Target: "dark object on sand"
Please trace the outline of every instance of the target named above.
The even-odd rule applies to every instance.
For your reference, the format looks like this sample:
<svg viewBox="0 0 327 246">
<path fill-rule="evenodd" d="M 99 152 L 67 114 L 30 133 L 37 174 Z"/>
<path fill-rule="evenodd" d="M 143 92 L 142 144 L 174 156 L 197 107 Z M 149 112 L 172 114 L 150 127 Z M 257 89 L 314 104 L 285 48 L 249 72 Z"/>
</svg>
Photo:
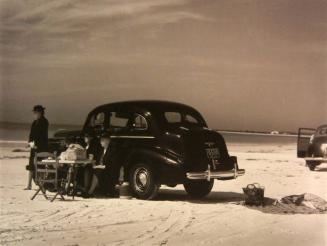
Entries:
<svg viewBox="0 0 327 246">
<path fill-rule="evenodd" d="M 298 158 L 304 158 L 308 167 L 311 171 L 315 171 L 315 167 L 323 163 L 327 163 L 327 125 L 322 125 L 316 129 L 306 128 L 300 128 L 298 132 L 297 155 Z"/>
<path fill-rule="evenodd" d="M 294 204 L 298 206 L 302 205 L 301 204 L 304 200 L 304 194 L 300 195 L 294 195 L 283 197 L 281 200 L 282 203 L 287 204 Z"/>
<path fill-rule="evenodd" d="M 263 206 L 264 204 L 264 192 L 265 188 L 257 183 L 253 183 L 255 184 L 250 184 L 245 188 L 243 188 L 243 191 L 245 195 L 245 204 L 248 205 Z"/>
<path fill-rule="evenodd" d="M 109 132 L 111 143 L 119 149 L 119 161 L 124 169 L 124 181 L 129 182 L 133 195 L 141 199 L 153 199 L 157 193 L 160 185 L 167 185 L 174 188 L 177 184 L 182 184 L 189 195 L 194 198 L 201 198 L 210 193 L 215 179 L 220 180 L 234 179 L 245 174 L 245 169 L 238 169 L 237 158 L 229 155 L 225 141 L 221 134 L 207 128 L 207 124 L 199 112 L 192 107 L 179 103 L 159 101 L 130 101 L 107 104 L 100 106 L 90 112 L 82 130 L 72 132 L 66 131 L 56 132 L 55 138 L 48 140 L 52 151 L 61 152 L 66 138 L 71 136 L 77 142 L 81 142 L 86 132 L 90 133 L 98 139 L 103 132 Z"/>
<path fill-rule="evenodd" d="M 280 199 L 276 199 L 265 197 L 264 206 L 249 206 L 248 208 L 260 211 L 264 213 L 273 214 L 327 214 L 327 201 L 320 197 L 316 195 L 308 193 L 297 195 L 292 195 L 286 196 Z"/>
<path fill-rule="evenodd" d="M 12 152 L 29 152 L 29 149 L 25 148 L 27 149 L 13 149 Z"/>
<path fill-rule="evenodd" d="M 316 195 L 309 193 L 303 193 L 305 194 L 297 195 L 293 195 L 287 196 L 282 198 L 281 201 L 284 204 L 293 204 L 297 206 L 305 207 L 310 209 L 315 210 L 319 212 L 326 212 L 327 210 L 327 202 L 322 198 Z"/>
</svg>

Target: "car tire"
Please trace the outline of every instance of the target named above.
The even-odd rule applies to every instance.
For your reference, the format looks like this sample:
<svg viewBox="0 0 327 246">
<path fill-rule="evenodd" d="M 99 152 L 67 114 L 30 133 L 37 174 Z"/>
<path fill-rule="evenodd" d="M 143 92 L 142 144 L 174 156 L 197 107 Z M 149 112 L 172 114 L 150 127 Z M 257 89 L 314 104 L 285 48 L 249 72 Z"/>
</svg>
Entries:
<svg viewBox="0 0 327 246">
<path fill-rule="evenodd" d="M 208 195 L 211 191 L 213 187 L 214 181 L 213 179 L 209 181 L 205 180 L 189 180 L 185 182 L 184 183 L 184 187 L 189 196 L 193 198 L 202 198 Z"/>
<path fill-rule="evenodd" d="M 310 171 L 314 171 L 316 166 L 317 166 L 317 163 L 313 161 L 306 161 L 306 165 L 307 165 Z"/>
<path fill-rule="evenodd" d="M 158 192 L 160 186 L 161 185 L 156 182 L 156 176 L 154 171 L 152 167 L 149 165 L 145 163 L 139 163 L 131 167 L 129 174 L 129 182 L 131 190 L 134 196 L 139 199 L 146 200 L 150 200 L 154 199 Z"/>
</svg>

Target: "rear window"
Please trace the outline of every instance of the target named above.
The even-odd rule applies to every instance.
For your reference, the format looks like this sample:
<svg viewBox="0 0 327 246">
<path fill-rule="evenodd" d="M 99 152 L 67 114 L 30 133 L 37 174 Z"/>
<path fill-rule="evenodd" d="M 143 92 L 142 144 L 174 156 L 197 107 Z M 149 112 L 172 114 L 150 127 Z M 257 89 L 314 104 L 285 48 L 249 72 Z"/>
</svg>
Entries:
<svg viewBox="0 0 327 246">
<path fill-rule="evenodd" d="M 182 117 L 181 113 L 177 112 L 165 112 L 164 114 L 165 118 L 168 123 L 181 123 L 182 121 Z"/>
<path fill-rule="evenodd" d="M 192 116 L 188 114 L 185 116 L 185 121 L 189 123 L 196 124 L 198 124 L 199 123 L 197 119 Z"/>
<path fill-rule="evenodd" d="M 190 115 L 192 114 L 181 112 L 176 112 L 170 111 L 172 112 L 164 112 L 164 117 L 167 123 L 170 124 L 179 124 L 184 125 L 191 124 L 200 125 L 203 123 L 201 123 L 202 121 L 198 119 L 195 115 Z"/>
</svg>

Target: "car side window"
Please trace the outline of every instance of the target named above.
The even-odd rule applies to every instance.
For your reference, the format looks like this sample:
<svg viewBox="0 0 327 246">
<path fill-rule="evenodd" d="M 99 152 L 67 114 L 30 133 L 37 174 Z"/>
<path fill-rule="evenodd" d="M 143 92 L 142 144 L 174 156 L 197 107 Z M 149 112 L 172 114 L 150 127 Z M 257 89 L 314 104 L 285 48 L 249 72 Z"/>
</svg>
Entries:
<svg viewBox="0 0 327 246">
<path fill-rule="evenodd" d="M 94 122 L 95 127 L 96 126 L 103 126 L 105 121 L 105 116 L 104 112 L 99 112 L 101 113 L 96 114 Z"/>
<path fill-rule="evenodd" d="M 135 114 L 134 117 L 132 124 L 132 128 L 138 130 L 146 130 L 148 129 L 148 125 L 147 121 L 143 116 L 139 114 Z"/>
<path fill-rule="evenodd" d="M 88 126 L 92 128 L 101 126 L 102 127 L 104 126 L 105 118 L 105 114 L 104 112 L 100 112 L 96 114 L 91 116 Z"/>
<path fill-rule="evenodd" d="M 164 115 L 168 123 L 181 123 L 182 121 L 182 117 L 181 113 L 177 112 L 165 112 Z"/>
<path fill-rule="evenodd" d="M 88 127 L 94 127 L 95 123 L 94 125 L 95 118 L 94 114 L 93 117 L 92 115 L 88 123 Z"/>
<path fill-rule="evenodd" d="M 127 115 L 121 114 L 117 112 L 111 112 L 110 115 L 110 128 L 126 128 L 129 120 L 129 116 Z"/>
</svg>

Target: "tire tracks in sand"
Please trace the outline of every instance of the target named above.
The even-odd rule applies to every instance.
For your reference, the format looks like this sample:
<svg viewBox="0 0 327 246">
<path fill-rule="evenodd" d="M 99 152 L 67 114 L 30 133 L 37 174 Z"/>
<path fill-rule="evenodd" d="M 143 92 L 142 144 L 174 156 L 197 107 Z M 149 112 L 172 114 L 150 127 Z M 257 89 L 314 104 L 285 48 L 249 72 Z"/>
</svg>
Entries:
<svg viewBox="0 0 327 246">
<path fill-rule="evenodd" d="M 183 207 L 182 205 L 178 210 L 173 209 L 169 209 L 166 217 L 162 218 L 158 218 L 154 223 L 156 223 L 152 228 L 145 231 L 133 238 L 126 240 L 119 241 L 116 245 L 163 245 L 167 244 L 170 238 L 175 235 L 180 234 L 186 229 L 191 226 L 194 219 L 192 209 L 185 203 Z"/>
</svg>

